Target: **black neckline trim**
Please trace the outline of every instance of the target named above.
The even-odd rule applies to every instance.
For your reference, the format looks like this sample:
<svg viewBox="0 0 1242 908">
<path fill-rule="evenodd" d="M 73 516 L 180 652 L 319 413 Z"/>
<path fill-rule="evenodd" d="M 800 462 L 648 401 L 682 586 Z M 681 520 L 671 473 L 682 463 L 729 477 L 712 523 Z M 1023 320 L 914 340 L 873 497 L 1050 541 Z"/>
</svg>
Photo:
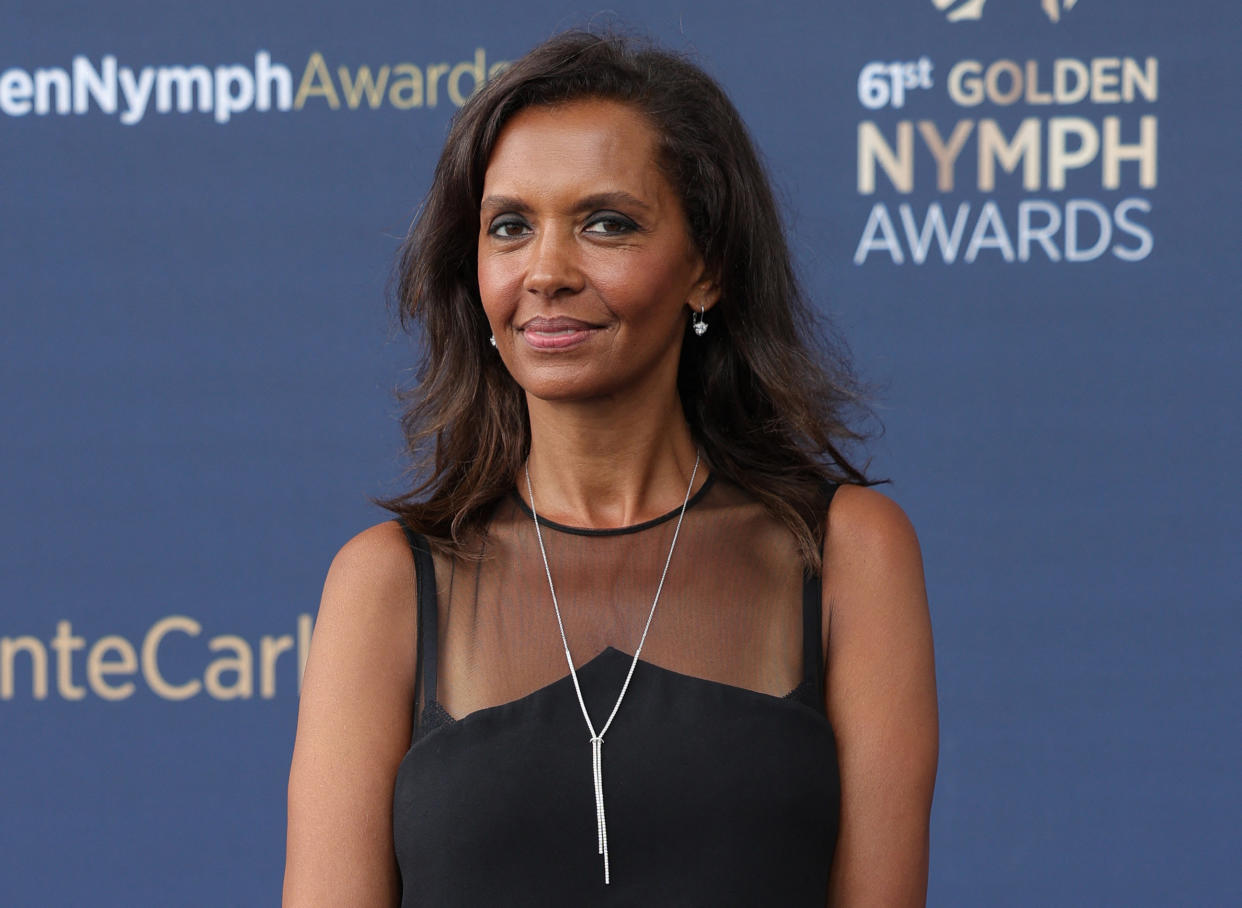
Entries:
<svg viewBox="0 0 1242 908">
<path fill-rule="evenodd" d="M 586 536 L 617 536 L 639 532 L 656 526 L 678 516 L 682 509 L 680 506 L 665 514 L 641 523 L 617 528 L 588 528 L 572 526 L 555 522 L 541 516 L 537 518 L 542 527 L 573 535 Z M 702 486 L 691 496 L 686 505 L 687 511 L 703 498 L 715 481 L 715 472 L 709 472 Z M 534 514 L 515 488 L 510 492 L 517 504 L 529 517 L 534 518 Z"/>
</svg>

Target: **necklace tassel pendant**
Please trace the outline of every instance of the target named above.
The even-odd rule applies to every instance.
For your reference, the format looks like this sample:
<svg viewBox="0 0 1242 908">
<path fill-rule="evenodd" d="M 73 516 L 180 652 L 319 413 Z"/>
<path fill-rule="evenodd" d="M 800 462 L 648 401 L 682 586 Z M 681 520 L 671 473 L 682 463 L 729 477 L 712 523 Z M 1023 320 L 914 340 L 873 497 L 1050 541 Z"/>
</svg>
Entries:
<svg viewBox="0 0 1242 908">
<path fill-rule="evenodd" d="M 595 796 L 597 828 L 597 852 L 604 858 L 604 884 L 610 884 L 610 866 L 602 778 L 602 753 L 603 735 L 608 730 L 621 704 L 636 666 L 665 581 L 701 460 L 701 454 L 696 451 L 696 457 L 662 573 L 643 632 L 631 662 L 630 669 L 610 716 L 597 734 L 587 710 L 567 640 L 541 530 L 530 478 L 529 459 L 524 469 L 532 518 L 566 658 L 576 695 L 586 724 L 591 734 L 593 787 Z M 702 323 L 702 330 L 706 330 L 706 324 Z"/>
<path fill-rule="evenodd" d="M 597 828 L 597 853 L 602 855 L 604 860 L 604 884 L 610 884 L 610 871 L 602 778 L 602 748 L 603 740 L 602 736 L 591 736 L 593 782 L 595 797 Z"/>
</svg>

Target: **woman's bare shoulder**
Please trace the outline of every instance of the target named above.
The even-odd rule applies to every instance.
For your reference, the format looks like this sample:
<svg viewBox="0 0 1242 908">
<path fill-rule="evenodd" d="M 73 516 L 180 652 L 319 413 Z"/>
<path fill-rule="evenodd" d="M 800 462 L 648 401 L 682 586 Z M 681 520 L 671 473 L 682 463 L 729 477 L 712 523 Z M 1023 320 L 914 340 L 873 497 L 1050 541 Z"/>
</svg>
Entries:
<svg viewBox="0 0 1242 908">
<path fill-rule="evenodd" d="M 348 604 L 353 605 L 360 601 L 380 604 L 394 598 L 394 594 L 413 593 L 415 570 L 408 540 L 396 520 L 387 520 L 364 529 L 346 541 L 336 553 L 329 566 L 325 589 L 332 585 L 333 591 L 360 592 L 366 593 L 360 600 L 346 596 Z"/>
<path fill-rule="evenodd" d="M 825 535 L 825 554 L 833 554 L 855 547 L 872 548 L 917 544 L 917 537 L 912 523 L 901 506 L 894 500 L 875 488 L 853 484 L 842 484 L 834 494 L 827 517 L 827 531 Z"/>
<path fill-rule="evenodd" d="M 402 696 L 412 686 L 416 628 L 416 570 L 409 544 L 399 524 L 390 520 L 366 528 L 345 542 L 332 559 L 327 572 L 314 631 L 303 694 L 305 700 L 308 685 L 316 688 L 311 694 L 322 693 L 315 681 L 334 691 L 346 680 L 371 682 Z"/>
<path fill-rule="evenodd" d="M 300 745 L 305 731 L 320 732 L 337 741 L 341 721 L 365 718 L 369 731 L 351 740 L 381 747 L 389 760 L 397 756 L 409 734 L 404 727 L 409 717 L 415 674 L 417 621 L 415 565 L 407 540 L 397 522 L 386 521 L 359 532 L 340 547 L 327 571 L 303 681 L 298 737 Z"/>
<path fill-rule="evenodd" d="M 851 484 L 842 484 L 835 493 L 827 514 L 823 548 L 825 607 L 829 609 L 831 601 L 870 587 L 888 586 L 923 587 L 923 570 L 920 544 L 913 524 L 901 506 L 883 493 L 873 488 Z"/>
<path fill-rule="evenodd" d="M 334 674 L 343 668 L 366 675 L 381 671 L 389 681 L 394 674 L 407 680 L 412 688 L 417 627 L 416 568 L 408 540 L 398 522 L 390 520 L 366 528 L 346 541 L 336 553 L 327 569 L 306 672 L 331 664 Z"/>
<path fill-rule="evenodd" d="M 921 547 L 915 528 L 902 507 L 877 489 L 844 483 L 834 494 L 827 516 L 823 551 L 822 596 L 824 642 L 829 661 L 844 657 L 865 641 L 875 646 L 894 639 L 901 634 L 923 635 L 930 626 Z"/>
</svg>

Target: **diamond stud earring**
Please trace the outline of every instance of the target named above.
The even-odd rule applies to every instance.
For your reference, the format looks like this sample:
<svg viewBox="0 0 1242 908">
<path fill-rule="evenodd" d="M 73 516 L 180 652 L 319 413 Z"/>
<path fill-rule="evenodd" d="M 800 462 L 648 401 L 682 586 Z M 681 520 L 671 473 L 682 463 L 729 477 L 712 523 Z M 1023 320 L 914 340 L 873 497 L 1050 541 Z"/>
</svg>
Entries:
<svg viewBox="0 0 1242 908">
<path fill-rule="evenodd" d="M 491 335 L 489 339 L 491 346 L 496 347 L 497 343 L 495 336 Z"/>
</svg>

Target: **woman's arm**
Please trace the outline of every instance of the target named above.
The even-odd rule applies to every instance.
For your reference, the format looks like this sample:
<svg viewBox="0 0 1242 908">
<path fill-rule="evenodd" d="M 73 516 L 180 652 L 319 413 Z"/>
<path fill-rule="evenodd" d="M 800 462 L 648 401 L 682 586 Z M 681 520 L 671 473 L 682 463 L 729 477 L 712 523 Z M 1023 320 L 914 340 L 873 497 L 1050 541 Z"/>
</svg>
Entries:
<svg viewBox="0 0 1242 908">
<path fill-rule="evenodd" d="M 931 629 L 919 542 L 910 521 L 895 502 L 873 489 L 847 484 L 838 489 L 830 508 L 824 552 L 824 623 L 828 648 L 826 708 L 837 737 L 842 790 L 840 833 L 830 879 L 829 908 L 922 908 L 926 903 L 930 814 L 938 757 L 938 713 Z"/>
<path fill-rule="evenodd" d="M 392 802 L 396 770 L 409 745 L 416 648 L 414 563 L 401 529 L 391 521 L 367 529 L 342 546 L 329 567 L 305 670 L 288 791 L 288 834 L 283 896 L 284 908 L 315 906 L 397 906 L 400 888 L 392 837 Z"/>
</svg>

